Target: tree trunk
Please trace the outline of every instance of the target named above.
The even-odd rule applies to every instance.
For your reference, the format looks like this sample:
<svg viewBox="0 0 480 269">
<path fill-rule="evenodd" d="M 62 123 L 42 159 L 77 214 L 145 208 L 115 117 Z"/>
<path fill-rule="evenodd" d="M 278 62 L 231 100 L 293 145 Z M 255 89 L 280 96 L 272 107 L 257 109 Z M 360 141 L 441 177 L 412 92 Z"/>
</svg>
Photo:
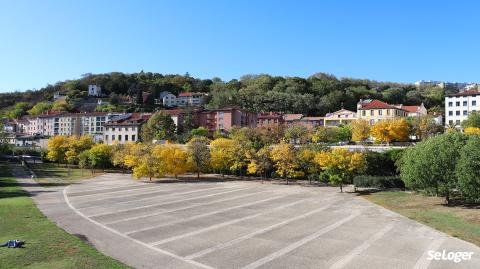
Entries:
<svg viewBox="0 0 480 269">
<path fill-rule="evenodd" d="M 449 193 L 448 190 L 445 197 L 445 201 L 446 205 L 449 205 L 450 201 Z"/>
<path fill-rule="evenodd" d="M 149 180 L 152 181 L 152 177 L 153 176 L 149 175 Z"/>
<path fill-rule="evenodd" d="M 342 194 L 343 192 L 343 184 L 340 183 L 340 188 Z"/>
<path fill-rule="evenodd" d="M 199 179 L 200 175 L 199 171 L 197 171 L 197 179 Z"/>
</svg>

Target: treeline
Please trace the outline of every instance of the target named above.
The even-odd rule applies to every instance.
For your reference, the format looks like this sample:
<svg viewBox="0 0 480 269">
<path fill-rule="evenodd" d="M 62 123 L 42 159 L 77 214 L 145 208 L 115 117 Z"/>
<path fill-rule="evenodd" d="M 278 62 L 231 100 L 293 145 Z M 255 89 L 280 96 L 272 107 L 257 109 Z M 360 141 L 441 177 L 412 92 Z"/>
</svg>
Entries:
<svg viewBox="0 0 480 269">
<path fill-rule="evenodd" d="M 80 79 L 58 82 L 52 85 L 48 85 L 40 90 L 0 94 L 0 108 L 12 107 L 16 102 L 25 101 L 32 106 L 36 103 L 43 100 L 51 100 L 54 93 L 58 91 L 68 96 L 67 100 L 72 109 L 78 106 L 82 99 L 87 98 L 88 84 L 96 84 L 102 86 L 102 91 L 109 99 L 112 106 L 107 107 L 108 110 L 120 109 L 128 111 L 149 111 L 155 109 L 154 98 L 162 91 L 169 91 L 176 95 L 180 92 L 201 92 L 208 93 L 207 107 L 214 108 L 236 106 L 253 111 L 282 111 L 288 113 L 300 113 L 308 115 L 322 115 L 326 113 L 335 111 L 343 107 L 352 110 L 356 110 L 356 104 L 359 99 L 375 98 L 391 103 L 397 104 L 416 105 L 423 102 L 425 106 L 433 110 L 439 111 L 443 109 L 445 90 L 438 88 L 428 88 L 418 89 L 414 85 L 345 78 L 338 79 L 334 76 L 322 73 L 316 74 L 307 78 L 295 77 L 285 77 L 265 75 L 248 75 L 226 82 L 218 78 L 206 79 L 193 78 L 188 73 L 184 75 L 165 75 L 143 71 L 139 73 L 128 74 L 116 72 L 104 74 L 86 74 Z M 126 95 L 133 99 L 135 104 L 128 106 L 116 107 Z M 447 93 L 454 90 L 447 88 Z"/>
</svg>

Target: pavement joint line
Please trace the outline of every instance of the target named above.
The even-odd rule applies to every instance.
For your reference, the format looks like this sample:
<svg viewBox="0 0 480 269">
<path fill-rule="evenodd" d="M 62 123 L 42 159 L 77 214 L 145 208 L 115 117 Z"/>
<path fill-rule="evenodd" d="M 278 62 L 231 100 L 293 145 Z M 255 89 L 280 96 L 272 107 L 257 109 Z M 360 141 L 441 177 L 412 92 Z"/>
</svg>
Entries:
<svg viewBox="0 0 480 269">
<path fill-rule="evenodd" d="M 171 257 L 177 259 L 186 263 L 206 269 L 214 269 L 213 267 L 194 261 L 186 259 L 180 256 L 162 249 L 151 246 L 148 244 L 136 239 L 130 237 L 118 231 L 104 225 L 88 217 L 75 208 L 70 202 L 67 195 L 66 190 L 71 186 L 67 186 L 67 187 L 63 189 L 63 197 L 65 201 L 69 208 L 73 210 L 76 214 L 90 222 L 107 230 L 110 232 L 122 237 L 135 243 L 139 244 L 148 248 L 154 251 Z"/>
<path fill-rule="evenodd" d="M 417 261 L 414 266 L 413 269 L 427 269 L 429 266 L 432 260 L 427 259 L 429 250 L 430 251 L 437 251 L 445 240 L 445 236 L 434 240 L 430 243 L 422 255 Z"/>
<path fill-rule="evenodd" d="M 126 192 L 135 191 L 139 191 L 147 189 L 147 190 L 152 188 L 156 188 L 158 186 L 147 186 L 149 187 L 139 188 L 123 190 L 113 191 L 109 192 L 97 193 L 83 195 L 73 196 L 71 197 L 79 198 L 83 198 L 89 196 L 101 195 L 106 194 L 112 194 Z M 88 200 L 91 201 L 96 201 L 94 200 Z M 68 193 L 71 194 L 73 193 Z"/>
<path fill-rule="evenodd" d="M 208 205 L 227 201 L 234 200 L 263 193 L 267 192 L 271 192 L 271 190 L 266 190 L 260 192 L 250 193 L 238 196 L 231 197 L 204 203 L 200 203 L 189 206 L 174 209 L 170 210 L 163 211 L 135 217 L 132 217 L 115 221 L 111 222 L 104 223 L 105 225 L 109 225 L 138 219 L 150 217 L 167 213 L 170 213 L 182 210 L 194 208 L 196 207 Z"/>
<path fill-rule="evenodd" d="M 217 245 L 197 252 L 189 255 L 184 258 L 188 259 L 195 259 L 215 251 L 223 249 L 241 242 L 256 236 L 270 231 L 282 226 L 286 225 L 290 223 L 307 217 L 331 207 L 334 203 L 319 208 L 297 216 L 283 221 L 266 227 L 253 232 L 234 239 Z"/>
<path fill-rule="evenodd" d="M 359 211 L 347 217 L 333 223 L 308 236 L 305 237 L 281 249 L 266 256 L 241 268 L 244 269 L 254 269 L 283 256 L 296 249 L 310 242 L 311 241 L 316 239 L 324 234 L 329 232 L 360 215 L 362 211 Z"/>
<path fill-rule="evenodd" d="M 392 222 L 376 233 L 365 241 L 363 243 L 352 250 L 346 255 L 329 267 L 329 269 L 339 269 L 343 268 L 348 264 L 356 257 L 358 257 L 367 249 L 374 243 L 381 238 L 387 233 L 394 227 L 394 223 Z"/>
<path fill-rule="evenodd" d="M 68 195 L 81 193 L 86 192 L 95 191 L 100 190 L 98 191 L 112 189 L 111 185 L 110 187 L 99 188 L 91 189 L 91 187 L 88 188 L 90 189 L 80 189 L 73 192 L 70 192 L 70 191 L 67 193 Z M 115 187 L 115 189 L 127 187 L 132 186 L 146 186 L 144 185 L 139 185 L 135 183 L 131 183 L 131 184 L 122 185 L 118 185 L 118 187 Z M 91 185 L 94 183 L 91 183 L 87 185 Z M 140 187 L 139 189 L 141 189 Z"/>
<path fill-rule="evenodd" d="M 252 202 L 231 207 L 229 207 L 201 214 L 178 220 L 160 224 L 161 225 L 156 225 L 144 228 L 138 230 L 128 231 L 125 233 L 128 235 L 153 229 L 164 227 L 170 225 L 186 222 L 197 219 L 229 211 L 244 207 L 245 207 L 273 200 L 280 198 L 287 197 L 288 195 L 289 194 L 285 195 L 278 195 L 265 199 Z"/>
<path fill-rule="evenodd" d="M 258 217 L 269 213 L 289 207 L 293 206 L 298 204 L 313 199 L 311 198 L 305 198 L 307 199 L 302 199 L 291 203 L 282 205 L 262 212 L 247 216 L 240 218 L 235 219 L 210 226 L 194 231 L 180 235 L 167 238 L 154 242 L 150 243 L 151 246 L 155 246 L 178 240 L 187 237 L 192 236 L 212 230 L 240 222 Z"/>
<path fill-rule="evenodd" d="M 199 192 L 204 191 L 214 190 L 221 189 L 229 189 L 231 188 L 217 187 L 219 188 L 214 188 L 204 189 L 192 191 L 176 193 L 170 193 L 163 196 L 157 196 L 141 198 L 133 200 L 131 200 L 120 202 L 114 202 L 107 205 L 107 206 L 110 205 L 114 204 L 116 205 L 141 201 L 158 198 L 161 197 L 172 197 Z M 88 209 L 104 207 L 106 205 L 102 204 L 93 206 L 78 208 L 83 210 Z M 165 203 L 155 203 L 157 204 L 146 205 L 148 206 L 143 206 L 135 208 L 133 209 L 141 208 L 145 208 L 152 207 L 152 206 L 164 204 Z M 112 213 L 118 213 L 132 210 L 130 209 L 127 210 L 115 211 Z M 155 192 L 151 192 L 149 193 L 144 193 L 146 194 L 157 193 Z M 111 197 L 108 199 L 119 198 L 117 197 Z M 104 215 L 104 213 L 100 214 L 97 215 Z M 93 218 L 93 215 L 89 216 Z M 241 189 L 235 189 L 238 190 L 243 190 Z M 127 196 L 123 196 L 121 197 L 125 197 Z M 197 196 L 200 197 L 202 196 Z M 183 200 L 178 200 L 181 201 Z"/>
<path fill-rule="evenodd" d="M 243 189 L 238 189 L 221 192 L 210 194 L 203 195 L 192 197 L 176 200 L 163 201 L 161 202 L 148 205 L 130 208 L 118 210 L 116 211 L 110 211 L 107 213 L 103 213 L 91 215 L 88 216 L 91 217 L 96 217 L 115 214 L 132 211 L 135 211 L 141 209 L 153 207 L 163 205 L 167 205 L 186 201 L 200 199 L 228 193 L 236 192 L 250 189 L 252 188 L 241 188 Z M 133 201 L 128 201 L 129 203 Z M 83 209 L 81 210 L 85 209 L 87 208 L 81 208 Z M 139 200 L 134 200 L 137 201 Z M 121 202 L 124 203 L 126 202 Z"/>
</svg>

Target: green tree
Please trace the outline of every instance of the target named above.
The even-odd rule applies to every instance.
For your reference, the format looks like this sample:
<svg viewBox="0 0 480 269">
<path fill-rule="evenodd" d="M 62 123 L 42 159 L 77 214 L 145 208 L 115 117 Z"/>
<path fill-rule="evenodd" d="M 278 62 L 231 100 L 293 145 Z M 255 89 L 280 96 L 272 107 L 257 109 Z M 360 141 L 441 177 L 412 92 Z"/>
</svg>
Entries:
<svg viewBox="0 0 480 269">
<path fill-rule="evenodd" d="M 26 112 L 29 106 L 29 103 L 25 102 L 19 102 L 17 103 L 16 103 L 13 109 L 9 111 L 8 110 L 7 116 L 12 119 L 16 119 L 26 114 Z"/>
<path fill-rule="evenodd" d="M 478 149 L 480 148 L 480 136 L 474 135 L 469 137 L 468 141 L 464 147 L 460 151 L 460 157 L 457 164 L 456 169 L 456 175 L 458 179 L 458 188 L 467 201 L 474 202 L 480 202 L 480 153 Z"/>
<path fill-rule="evenodd" d="M 310 132 L 307 127 L 303 126 L 294 126 L 287 128 L 285 131 L 284 140 L 287 142 L 297 144 L 302 144 L 307 142 L 310 138 Z"/>
<path fill-rule="evenodd" d="M 462 122 L 461 125 L 464 129 L 465 128 L 471 127 L 480 128 L 480 113 L 473 111 L 474 112 L 470 112 L 467 119 Z"/>
<path fill-rule="evenodd" d="M 192 129 L 190 132 L 191 136 L 194 137 L 207 137 L 209 135 L 209 131 L 206 128 L 202 127 L 197 127 L 199 128 Z"/>
<path fill-rule="evenodd" d="M 461 149 L 465 144 L 468 136 L 460 133 L 448 133 L 430 138 L 417 144 L 415 147 L 408 148 L 402 155 L 400 170 L 401 179 L 405 182 L 406 187 L 416 190 L 425 190 L 427 193 L 445 197 L 445 202 L 448 204 L 450 200 L 450 195 L 457 185 L 456 168 L 457 162 L 460 156 Z"/>
<path fill-rule="evenodd" d="M 99 168 L 104 169 L 110 166 L 111 166 L 111 147 L 105 144 L 95 144 L 89 151 L 88 149 L 89 161 L 90 165 L 91 163 L 92 168 Z"/>
<path fill-rule="evenodd" d="M 51 109 L 52 108 L 52 104 L 48 102 L 40 102 L 35 105 L 29 110 L 27 111 L 29 115 L 36 116 L 41 114 Z"/>
<path fill-rule="evenodd" d="M 352 139 L 352 130 L 350 126 L 346 125 L 342 125 L 335 129 L 336 140 L 341 141 L 351 141 Z"/>
<path fill-rule="evenodd" d="M 163 113 L 155 113 L 142 127 L 142 140 L 145 142 L 150 142 L 155 139 L 158 140 L 173 140 L 175 136 L 175 131 L 176 127 L 174 122 L 171 117 L 167 114 Z"/>
<path fill-rule="evenodd" d="M 193 170 L 193 171 L 197 173 L 197 178 L 200 178 L 200 172 L 204 172 L 208 170 L 210 162 L 210 151 L 208 147 L 208 141 L 206 138 L 196 137 L 191 140 L 187 145 L 188 161 Z"/>
</svg>

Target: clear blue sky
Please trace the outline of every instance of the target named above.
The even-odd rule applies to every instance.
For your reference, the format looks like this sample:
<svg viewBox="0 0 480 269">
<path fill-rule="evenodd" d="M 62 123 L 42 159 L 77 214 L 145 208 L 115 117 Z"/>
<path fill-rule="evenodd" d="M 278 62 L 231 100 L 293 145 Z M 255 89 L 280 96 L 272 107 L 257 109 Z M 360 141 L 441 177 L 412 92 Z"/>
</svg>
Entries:
<svg viewBox="0 0 480 269">
<path fill-rule="evenodd" d="M 480 4 L 475 1 L 384 1 L 353 0 L 309 1 L 264 0 L 210 1 L 125 1 L 47 1 L 0 0 L 0 91 L 23 90 L 42 87 L 61 80 L 79 78 L 82 73 L 100 73 L 118 71 L 130 73 L 142 70 L 163 73 L 189 73 L 195 77 L 205 78 L 218 77 L 227 80 L 246 74 L 264 73 L 289 76 L 308 76 L 317 72 L 328 72 L 340 77 L 366 78 L 384 81 L 411 82 L 422 79 L 457 81 L 480 81 Z"/>
</svg>

